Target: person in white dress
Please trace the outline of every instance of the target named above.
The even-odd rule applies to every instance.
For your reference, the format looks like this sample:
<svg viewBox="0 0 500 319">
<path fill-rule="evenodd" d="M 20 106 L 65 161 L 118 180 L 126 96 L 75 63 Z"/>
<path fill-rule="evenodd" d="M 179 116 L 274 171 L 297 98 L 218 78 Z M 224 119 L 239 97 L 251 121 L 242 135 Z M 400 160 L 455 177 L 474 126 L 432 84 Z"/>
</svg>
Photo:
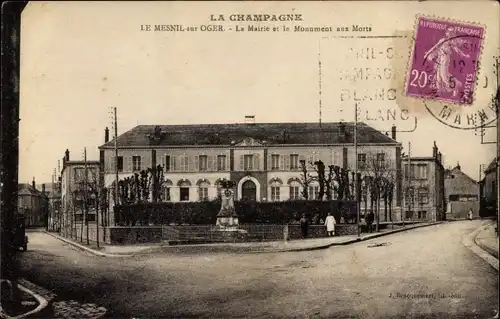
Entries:
<svg viewBox="0 0 500 319">
<path fill-rule="evenodd" d="M 330 214 L 332 213 L 328 213 L 328 216 L 327 216 L 324 224 L 327 228 L 327 232 L 328 236 L 334 236 L 335 234 L 335 226 L 336 222 L 334 217 Z"/>
<path fill-rule="evenodd" d="M 471 208 L 468 213 L 468 219 L 471 220 L 473 219 L 473 212 Z"/>
</svg>

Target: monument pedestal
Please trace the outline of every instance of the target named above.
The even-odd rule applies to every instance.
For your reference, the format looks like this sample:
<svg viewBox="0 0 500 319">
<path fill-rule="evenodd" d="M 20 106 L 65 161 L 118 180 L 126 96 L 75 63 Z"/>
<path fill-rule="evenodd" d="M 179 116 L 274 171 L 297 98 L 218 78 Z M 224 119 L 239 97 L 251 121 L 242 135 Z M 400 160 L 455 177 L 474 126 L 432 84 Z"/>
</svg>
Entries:
<svg viewBox="0 0 500 319">
<path fill-rule="evenodd" d="M 217 218 L 216 225 L 213 229 L 213 231 L 219 233 L 221 238 L 227 238 L 234 239 L 238 237 L 245 236 L 248 231 L 238 228 L 239 222 L 238 217 L 235 211 L 234 204 L 232 187 L 234 183 L 230 181 L 226 181 L 222 183 L 224 189 L 226 190 L 222 194 L 222 200 L 220 212 L 218 213 Z"/>
</svg>

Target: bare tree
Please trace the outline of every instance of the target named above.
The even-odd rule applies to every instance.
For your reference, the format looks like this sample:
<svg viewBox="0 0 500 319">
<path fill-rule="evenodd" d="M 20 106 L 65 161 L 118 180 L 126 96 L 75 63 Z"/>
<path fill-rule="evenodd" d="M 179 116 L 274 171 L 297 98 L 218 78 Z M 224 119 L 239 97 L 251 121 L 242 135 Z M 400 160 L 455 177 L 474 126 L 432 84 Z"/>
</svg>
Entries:
<svg viewBox="0 0 500 319">
<path fill-rule="evenodd" d="M 308 171 L 308 170 L 305 159 L 300 161 L 301 177 L 302 189 L 301 194 L 304 199 L 309 199 L 309 194 L 308 192 L 309 186 L 314 179 L 313 177 Z"/>
<path fill-rule="evenodd" d="M 326 182 L 325 171 L 325 164 L 320 160 L 313 163 L 315 172 L 316 171 L 319 184 L 319 187 L 318 200 L 323 200 L 323 199 L 325 195 Z"/>
<path fill-rule="evenodd" d="M 334 192 L 337 192 L 337 186 L 334 182 L 335 171 L 334 170 L 335 166 L 333 165 L 329 165 L 328 168 L 328 174 L 325 180 L 325 184 L 326 194 L 327 200 L 332 200 L 334 196 L 332 196 Z"/>
<path fill-rule="evenodd" d="M 368 176 L 370 191 L 371 208 L 372 210 L 375 203 L 376 231 L 379 231 L 380 213 L 380 203 L 382 198 L 389 198 L 390 188 L 391 183 L 394 179 L 395 169 L 391 160 L 387 159 L 386 153 L 369 153 L 366 158 L 366 163 L 362 167 L 366 176 Z M 387 219 L 387 209 L 385 213 L 386 221 Z"/>
</svg>

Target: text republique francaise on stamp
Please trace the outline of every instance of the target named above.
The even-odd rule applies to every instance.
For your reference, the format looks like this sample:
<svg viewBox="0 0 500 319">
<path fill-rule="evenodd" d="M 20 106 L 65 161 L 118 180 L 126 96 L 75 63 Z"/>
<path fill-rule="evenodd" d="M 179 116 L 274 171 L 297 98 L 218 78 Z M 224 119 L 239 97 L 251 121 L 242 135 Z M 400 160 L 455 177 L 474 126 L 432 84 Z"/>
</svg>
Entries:
<svg viewBox="0 0 500 319">
<path fill-rule="evenodd" d="M 405 94 L 410 97 L 422 99 L 428 110 L 440 121 L 452 127 L 465 129 L 474 128 L 492 120 L 496 115 L 493 107 L 475 103 L 475 94 L 478 89 L 477 81 L 480 70 L 481 53 L 486 29 L 483 26 L 443 19 L 430 18 L 419 15 L 415 32 L 415 40 L 407 74 Z M 441 108 L 428 108 L 426 102 L 437 101 L 442 103 Z"/>
</svg>

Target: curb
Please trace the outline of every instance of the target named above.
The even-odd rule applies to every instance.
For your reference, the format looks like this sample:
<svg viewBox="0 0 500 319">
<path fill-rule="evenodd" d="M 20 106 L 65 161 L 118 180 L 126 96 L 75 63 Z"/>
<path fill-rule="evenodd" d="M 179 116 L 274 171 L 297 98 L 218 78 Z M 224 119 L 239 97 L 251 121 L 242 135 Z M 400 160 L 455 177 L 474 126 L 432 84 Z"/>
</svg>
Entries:
<svg viewBox="0 0 500 319">
<path fill-rule="evenodd" d="M 248 253 L 252 254 L 261 253 L 271 253 L 290 252 L 311 251 L 325 249 L 333 246 L 346 245 L 379 237 L 422 227 L 433 226 L 444 222 L 440 221 L 438 222 L 434 222 L 430 224 L 420 225 L 414 225 L 398 229 L 366 236 L 365 237 L 357 238 L 340 242 L 332 243 L 311 247 L 285 249 L 265 250 L 260 250 L 237 252 L 240 253 Z M 62 241 L 77 248 L 88 252 L 94 255 L 102 257 L 131 257 L 153 251 L 155 251 L 157 248 L 146 249 L 135 254 L 117 254 L 103 253 L 70 240 L 58 235 L 45 231 L 43 232 L 52 236 L 57 239 Z"/>
<path fill-rule="evenodd" d="M 75 242 L 71 240 L 69 240 L 61 236 L 45 231 L 42 232 L 48 234 L 57 239 L 75 247 L 79 249 L 90 253 L 96 256 L 103 257 L 131 257 L 135 255 L 131 254 L 113 254 L 100 252 Z"/>
<path fill-rule="evenodd" d="M 3 318 L 12 319 L 16 319 L 25 318 L 30 316 L 41 312 L 48 306 L 49 302 L 44 298 L 38 294 L 23 286 L 19 283 L 17 283 L 18 288 L 26 293 L 27 293 L 31 295 L 38 301 L 39 305 L 34 309 L 28 312 L 21 315 L 15 317 L 11 317 L 6 314 L 0 306 L 0 316 Z"/>
<path fill-rule="evenodd" d="M 376 238 L 396 233 L 410 230 L 418 228 L 437 225 L 442 223 L 440 220 L 439 222 L 435 222 L 431 224 L 420 225 L 407 227 L 400 229 L 388 231 L 354 239 L 343 241 L 345 242 L 339 242 L 333 243 L 312 247 L 292 249 L 286 249 L 270 251 L 250 252 L 251 253 L 269 253 L 290 252 L 311 251 L 325 249 L 335 246 L 347 245 Z"/>
<path fill-rule="evenodd" d="M 489 264 L 498 271 L 499 269 L 499 260 L 493 256 L 476 244 L 475 239 L 479 233 L 487 227 L 489 227 L 491 223 L 484 223 L 468 235 L 463 236 L 462 240 L 462 244 L 482 259 Z"/>
</svg>

